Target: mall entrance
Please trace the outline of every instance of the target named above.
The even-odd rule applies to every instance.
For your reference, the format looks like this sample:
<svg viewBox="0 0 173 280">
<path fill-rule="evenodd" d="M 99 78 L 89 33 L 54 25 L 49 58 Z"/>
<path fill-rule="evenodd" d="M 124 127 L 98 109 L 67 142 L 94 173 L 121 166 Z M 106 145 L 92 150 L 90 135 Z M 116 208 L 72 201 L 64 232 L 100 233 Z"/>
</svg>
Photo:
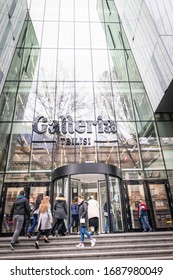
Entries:
<svg viewBox="0 0 173 280">
<path fill-rule="evenodd" d="M 66 227 L 70 221 L 70 206 L 73 198 L 81 193 L 87 201 L 92 194 L 98 202 L 100 206 L 99 229 L 99 233 L 105 233 L 105 228 L 106 218 L 104 214 L 104 206 L 107 201 L 108 204 L 109 232 L 128 232 L 141 231 L 141 226 L 138 217 L 138 203 L 139 199 L 145 200 L 147 205 L 148 211 L 147 210 L 148 219 L 154 231 L 169 230 L 173 229 L 173 219 L 171 209 L 171 195 L 169 186 L 166 180 L 122 180 L 120 170 L 114 166 L 100 163 L 85 163 L 81 164 L 72 164 L 55 169 L 52 175 L 52 182 L 28 182 L 4 183 L 1 201 L 0 235 L 12 235 L 15 227 L 9 218 L 12 205 L 19 192 L 24 188 L 27 198 L 35 201 L 39 192 L 50 196 L 52 208 L 56 197 L 62 192 L 66 198 L 68 207 L 68 217 L 66 221 Z M 72 233 L 76 232 L 74 227 Z"/>
<path fill-rule="evenodd" d="M 105 225 L 107 217 L 105 217 L 104 208 L 105 204 L 107 204 L 109 209 L 108 213 L 109 217 L 108 219 L 109 225 L 109 232 L 121 232 L 125 230 L 125 225 L 123 201 L 121 193 L 121 181 L 120 170 L 114 166 L 110 165 L 106 165 L 101 163 L 86 163 L 84 164 L 74 164 L 62 167 L 55 170 L 53 174 L 53 195 L 52 200 L 54 204 L 54 202 L 56 197 L 60 192 L 64 193 L 67 200 L 68 208 L 68 217 L 67 224 L 69 223 L 70 213 L 70 205 L 74 197 L 82 194 L 87 201 L 92 194 L 97 201 L 98 201 L 100 206 L 99 229 L 100 234 L 105 232 Z"/>
</svg>

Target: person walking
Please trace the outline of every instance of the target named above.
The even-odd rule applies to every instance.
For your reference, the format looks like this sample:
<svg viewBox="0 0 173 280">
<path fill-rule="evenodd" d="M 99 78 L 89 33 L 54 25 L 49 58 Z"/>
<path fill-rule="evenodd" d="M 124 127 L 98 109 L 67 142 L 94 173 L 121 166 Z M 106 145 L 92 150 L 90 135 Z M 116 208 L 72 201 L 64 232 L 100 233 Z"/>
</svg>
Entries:
<svg viewBox="0 0 173 280">
<path fill-rule="evenodd" d="M 50 233 L 52 227 L 53 219 L 50 206 L 50 200 L 49 196 L 45 196 L 41 202 L 40 207 L 39 205 L 39 210 L 38 215 L 39 213 L 38 224 L 38 232 L 36 237 L 35 246 L 36 249 L 39 249 L 39 240 L 41 236 L 41 235 L 45 234 L 44 242 L 47 243 L 49 243 L 49 240 L 48 240 Z"/>
<path fill-rule="evenodd" d="M 87 229 L 88 223 L 88 203 L 85 201 L 83 196 L 81 195 L 78 196 L 79 211 L 80 229 L 80 242 L 76 247 L 80 248 L 84 248 L 84 236 L 86 235 L 91 242 L 91 246 L 93 247 L 94 245 L 95 247 L 96 239 L 94 239 L 88 231 Z"/>
<path fill-rule="evenodd" d="M 24 222 L 25 216 L 30 214 L 30 209 L 29 204 L 27 199 L 24 195 L 24 191 L 22 189 L 14 202 L 10 213 L 10 217 L 12 218 L 15 223 L 15 229 L 10 245 L 11 249 L 14 250 L 14 247 L 17 242 L 18 244 L 18 238 L 21 232 Z"/>
<path fill-rule="evenodd" d="M 58 197 L 56 197 L 53 209 L 54 210 L 54 214 L 53 215 L 55 219 L 55 223 L 54 224 L 51 232 L 54 237 L 55 235 L 56 230 L 57 230 L 58 236 L 64 236 L 66 231 L 66 228 L 64 223 L 64 219 L 68 218 L 67 217 L 67 205 L 66 200 L 63 194 L 64 193 L 60 193 Z"/>
<path fill-rule="evenodd" d="M 24 227 L 24 236 L 28 236 L 28 229 L 31 225 L 32 227 L 34 215 L 33 212 L 34 202 L 32 198 L 29 199 L 30 213 L 28 217 L 28 214 L 25 218 Z"/>
<path fill-rule="evenodd" d="M 139 200 L 138 209 L 138 216 L 140 220 L 143 230 L 143 232 L 152 231 L 153 231 L 153 230 L 149 223 L 147 219 L 147 207 L 143 200 L 141 199 Z"/>
<path fill-rule="evenodd" d="M 78 198 L 77 196 L 72 200 L 71 209 L 71 218 L 70 223 L 68 227 L 68 232 L 66 233 L 70 234 L 70 230 L 72 226 L 73 227 L 75 224 L 76 230 L 77 233 L 78 231 L 79 218 L 78 207 Z"/>
<path fill-rule="evenodd" d="M 105 202 L 104 207 L 105 224 L 105 233 L 108 233 L 109 226 L 108 211 L 108 202 Z M 116 232 L 115 225 L 114 216 L 114 212 L 111 204 L 110 206 L 110 210 L 111 226 L 111 230 L 112 232 Z"/>
<path fill-rule="evenodd" d="M 99 222 L 99 204 L 97 200 L 95 200 L 93 194 L 92 196 L 91 194 L 90 199 L 88 202 L 88 212 L 89 226 L 91 230 L 91 235 L 95 235 L 94 234 L 98 235 L 99 233 L 98 234 Z"/>
<path fill-rule="evenodd" d="M 38 219 L 39 207 L 43 198 L 43 193 L 39 193 L 36 199 L 36 201 L 32 210 L 33 212 L 33 221 L 32 225 L 28 228 L 28 230 L 27 234 L 28 238 L 31 238 L 33 232 L 38 222 Z"/>
</svg>

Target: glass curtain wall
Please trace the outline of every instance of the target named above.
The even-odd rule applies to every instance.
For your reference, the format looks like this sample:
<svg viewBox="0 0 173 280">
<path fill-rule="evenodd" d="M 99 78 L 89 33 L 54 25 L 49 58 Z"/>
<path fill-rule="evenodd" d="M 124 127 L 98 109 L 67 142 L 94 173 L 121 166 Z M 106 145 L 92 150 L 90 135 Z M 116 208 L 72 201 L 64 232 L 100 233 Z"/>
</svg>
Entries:
<svg viewBox="0 0 173 280">
<path fill-rule="evenodd" d="M 157 128 L 147 94 L 139 73 L 114 2 L 110 0 L 28 0 L 29 10 L 11 65 L 1 96 L 0 104 L 0 172 L 6 174 L 6 178 L 13 180 L 12 174 L 17 173 L 20 180 L 50 180 L 50 175 L 53 169 L 67 164 L 89 162 L 101 162 L 115 165 L 127 173 L 134 170 L 138 172 L 152 170 L 163 171 L 164 167 Z"/>
</svg>

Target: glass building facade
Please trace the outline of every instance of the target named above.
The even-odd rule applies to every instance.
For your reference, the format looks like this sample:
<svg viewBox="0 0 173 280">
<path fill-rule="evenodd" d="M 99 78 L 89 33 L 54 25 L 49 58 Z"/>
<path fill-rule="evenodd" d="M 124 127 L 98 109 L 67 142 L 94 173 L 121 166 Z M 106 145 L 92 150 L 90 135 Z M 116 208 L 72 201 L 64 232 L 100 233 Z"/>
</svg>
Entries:
<svg viewBox="0 0 173 280">
<path fill-rule="evenodd" d="M 38 193 L 50 194 L 52 203 L 59 192 L 64 192 L 68 202 L 68 212 L 70 217 L 70 203 L 73 196 L 83 193 L 86 198 L 93 193 L 100 203 L 100 232 L 104 232 L 105 223 L 103 206 L 107 200 L 114 210 L 114 220 L 110 226 L 110 231 L 132 231 L 141 229 L 137 214 L 137 203 L 140 198 L 145 199 L 149 208 L 148 217 L 155 230 L 169 229 L 173 227 L 172 210 L 173 166 L 172 157 L 173 151 L 172 114 L 163 114 L 155 113 L 133 53 L 116 7 L 115 0 L 35 0 L 28 2 L 28 9 L 23 26 L 0 97 L 0 165 L 1 221 L 0 228 L 1 234 L 11 233 L 14 229 L 8 225 L 8 217 L 12 203 L 19 190 L 24 187 L 28 197 L 35 199 Z"/>
</svg>

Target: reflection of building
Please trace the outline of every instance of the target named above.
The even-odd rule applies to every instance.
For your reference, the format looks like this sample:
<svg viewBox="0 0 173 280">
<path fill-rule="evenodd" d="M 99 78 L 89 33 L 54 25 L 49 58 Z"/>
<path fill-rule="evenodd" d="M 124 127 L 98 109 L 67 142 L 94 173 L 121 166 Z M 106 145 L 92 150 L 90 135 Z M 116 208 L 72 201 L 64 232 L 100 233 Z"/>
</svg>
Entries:
<svg viewBox="0 0 173 280">
<path fill-rule="evenodd" d="M 172 205 L 171 191 L 173 187 L 173 166 L 172 159 L 173 149 L 172 112 L 167 110 L 165 114 L 159 110 L 163 95 L 163 90 L 157 105 L 153 98 L 157 90 L 159 68 L 159 64 L 154 63 L 150 64 L 150 71 L 156 76 L 154 88 L 150 87 L 151 81 L 143 76 L 151 57 L 144 55 L 146 62 L 141 57 L 134 44 L 143 43 L 143 53 L 151 44 L 133 27 L 133 38 L 129 36 L 128 24 L 130 20 L 127 13 L 125 22 L 122 1 L 104 0 L 68 0 L 58 1 L 52 0 L 46 1 L 33 0 L 30 4 L 14 53 L 9 70 L 3 85 L 0 103 L 0 173 L 2 200 L 2 216 L 6 208 L 3 201 L 8 201 L 8 193 L 13 186 L 16 190 L 24 185 L 29 197 L 36 186 L 43 187 L 45 193 L 50 193 L 52 201 L 59 191 L 65 192 L 69 204 L 72 196 L 82 192 L 87 196 L 93 192 L 99 201 L 101 208 L 106 199 L 110 202 L 113 196 L 117 195 L 122 199 L 114 206 L 117 217 L 117 231 L 139 229 L 136 225 L 135 207 L 131 208 L 131 200 L 137 200 L 142 196 L 147 202 L 150 211 L 149 215 L 156 230 L 161 227 L 157 223 L 158 214 L 154 207 L 155 198 L 152 190 L 151 185 L 157 186 L 158 197 L 165 196 L 168 202 L 166 209 L 169 223 L 165 220 L 161 228 L 173 227 L 170 212 Z M 147 7 L 143 2 L 143 9 L 148 14 L 148 18 L 142 18 L 149 28 L 148 23 L 152 26 Z M 102 232 L 104 228 L 103 213 L 101 211 L 101 227 Z M 152 61 L 158 61 L 160 52 L 157 52 Z M 155 39 L 158 35 L 156 28 L 147 30 L 155 33 Z M 143 10 L 135 10 L 137 14 L 132 14 L 139 17 Z M 38 127 L 34 126 L 35 119 L 39 119 Z M 170 78 L 165 85 L 170 90 Z M 121 177 L 118 171 L 112 172 L 115 167 L 120 171 Z M 169 65 L 173 62 L 166 56 Z M 166 54 L 163 47 L 161 52 Z M 14 4 L 19 2 L 10 1 Z"/>
</svg>

